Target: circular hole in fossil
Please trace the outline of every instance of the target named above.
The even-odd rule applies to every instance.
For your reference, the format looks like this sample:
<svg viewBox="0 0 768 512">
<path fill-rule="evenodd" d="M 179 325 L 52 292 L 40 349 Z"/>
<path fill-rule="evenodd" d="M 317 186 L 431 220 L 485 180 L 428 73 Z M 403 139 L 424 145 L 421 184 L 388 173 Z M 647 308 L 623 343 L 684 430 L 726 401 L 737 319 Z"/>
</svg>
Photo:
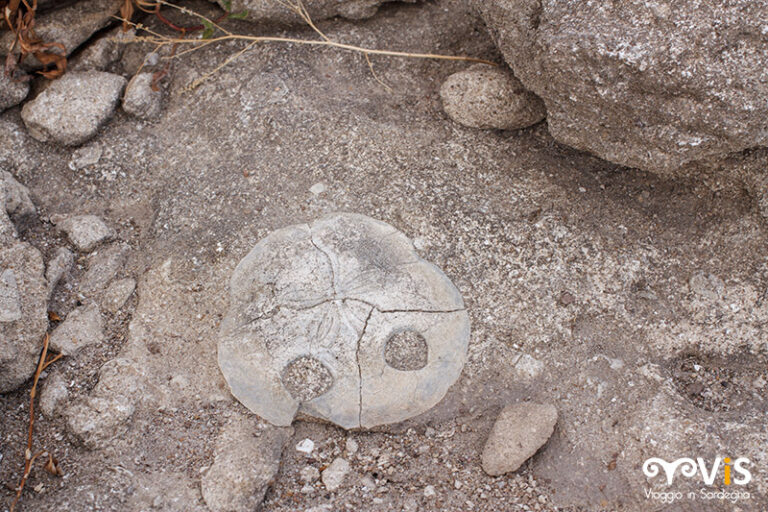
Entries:
<svg viewBox="0 0 768 512">
<path fill-rule="evenodd" d="M 427 365 L 428 359 L 428 346 L 424 337 L 419 333 L 413 330 L 405 330 L 393 333 L 386 342 L 384 350 L 384 358 L 387 364 L 393 368 L 403 371 L 413 371 L 421 369 Z"/>
<path fill-rule="evenodd" d="M 333 384 L 333 377 L 328 368 L 321 361 L 309 356 L 302 356 L 290 362 L 283 370 L 282 375 L 282 383 L 294 399 L 301 401 L 309 401 L 322 395 L 328 391 Z"/>
</svg>

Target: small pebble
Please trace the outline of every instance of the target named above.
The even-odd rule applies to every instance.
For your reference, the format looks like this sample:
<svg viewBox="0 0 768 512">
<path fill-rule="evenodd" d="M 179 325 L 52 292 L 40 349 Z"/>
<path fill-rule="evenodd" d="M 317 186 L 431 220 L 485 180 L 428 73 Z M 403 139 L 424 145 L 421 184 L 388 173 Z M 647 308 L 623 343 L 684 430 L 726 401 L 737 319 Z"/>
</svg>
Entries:
<svg viewBox="0 0 768 512">
<path fill-rule="evenodd" d="M 317 195 L 321 194 L 327 190 L 327 188 L 325 184 L 321 182 L 314 184 L 310 189 L 309 189 L 312 194 Z"/>
<path fill-rule="evenodd" d="M 314 450 L 315 444 L 312 440 L 307 438 L 299 442 L 295 447 L 297 451 L 307 454 L 311 454 Z"/>
</svg>

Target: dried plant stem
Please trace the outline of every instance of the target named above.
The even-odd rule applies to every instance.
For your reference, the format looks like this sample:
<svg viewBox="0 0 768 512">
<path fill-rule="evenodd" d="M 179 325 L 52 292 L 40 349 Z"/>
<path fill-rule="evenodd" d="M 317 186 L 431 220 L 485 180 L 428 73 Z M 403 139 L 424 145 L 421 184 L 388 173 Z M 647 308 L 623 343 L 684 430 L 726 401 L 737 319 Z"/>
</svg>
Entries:
<svg viewBox="0 0 768 512">
<path fill-rule="evenodd" d="M 214 69 L 190 84 L 185 90 L 193 89 L 258 43 L 278 43 L 328 47 L 363 54 L 374 78 L 388 90 L 392 90 L 375 73 L 370 59 L 370 55 L 407 58 L 473 62 L 496 66 L 496 63 L 484 59 L 466 56 L 444 55 L 429 53 L 420 53 L 377 49 L 342 43 L 333 40 L 317 27 L 301 0 L 274 0 L 280 5 L 299 16 L 321 39 L 307 39 L 271 36 L 256 36 L 233 33 L 218 23 L 199 13 L 163 0 L 154 0 L 156 8 L 154 12 L 159 13 L 160 6 L 166 6 L 199 19 L 208 27 L 219 31 L 222 35 L 198 39 L 179 37 L 169 37 L 126 19 L 121 19 L 125 24 L 134 26 L 138 30 L 143 30 L 149 36 L 138 36 L 133 40 L 154 44 L 158 48 L 169 45 L 189 45 L 193 47 L 164 58 L 169 59 L 176 58 L 214 43 L 229 41 L 244 41 L 248 43 L 246 47 L 232 55 Z"/>
<path fill-rule="evenodd" d="M 310 40 L 295 38 L 263 36 L 253 36 L 237 34 L 231 34 L 208 39 L 192 39 L 161 37 L 156 36 L 150 37 L 136 37 L 134 41 L 148 42 L 162 46 L 172 44 L 191 44 L 206 45 L 219 42 L 234 40 L 241 40 L 253 43 L 286 43 L 330 47 L 366 54 L 396 57 L 474 62 L 497 66 L 494 62 L 475 57 L 420 53 L 375 49 L 341 43 L 330 40 Z"/>
<path fill-rule="evenodd" d="M 29 476 L 34 463 L 39 457 L 47 455 L 49 460 L 45 467 L 51 472 L 58 474 L 58 470 L 55 460 L 51 454 L 43 450 L 33 454 L 32 449 L 35 414 L 35 401 L 40 374 L 50 365 L 62 357 L 62 354 L 58 354 L 50 359 L 47 358 L 48 354 L 49 336 L 50 335 L 46 334 L 43 343 L 43 347 L 33 379 L 33 384 L 30 393 L 30 416 L 27 437 L 27 443 L 25 451 L 25 463 L 24 470 L 15 498 L 10 507 L 10 512 L 14 512 L 15 508 L 21 497 L 24 487 Z"/>
</svg>

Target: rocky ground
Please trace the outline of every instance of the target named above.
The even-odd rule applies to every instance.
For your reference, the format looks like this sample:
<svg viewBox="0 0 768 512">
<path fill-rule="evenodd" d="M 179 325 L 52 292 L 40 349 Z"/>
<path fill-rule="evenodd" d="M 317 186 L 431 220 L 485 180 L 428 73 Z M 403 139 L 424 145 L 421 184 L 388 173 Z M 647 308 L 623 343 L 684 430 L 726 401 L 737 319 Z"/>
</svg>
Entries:
<svg viewBox="0 0 768 512">
<path fill-rule="evenodd" d="M 55 454 L 64 476 L 54 477 L 35 467 L 17 511 L 254 510 L 260 505 L 265 511 L 422 510 L 765 510 L 768 506 L 768 365 L 768 230 L 757 199 L 728 178 L 659 175 L 617 166 L 554 142 L 544 121 L 526 129 L 499 131 L 463 127 L 444 114 L 439 91 L 449 75 L 469 68 L 468 63 L 371 57 L 375 76 L 361 54 L 295 45 L 258 45 L 193 88 L 192 84 L 244 46 L 227 41 L 176 58 L 162 84 L 161 111 L 145 87 L 83 141 L 81 132 L 65 146 L 32 138 L 19 105 L 0 114 L 0 165 L 29 190 L 36 212 L 20 219 L 6 203 L 19 239 L 38 249 L 48 268 L 64 268 L 48 302 L 49 331 L 60 332 L 57 350 L 69 353 L 42 374 L 34 446 Z M 339 211 L 360 213 L 390 223 L 411 238 L 422 257 L 440 267 L 462 293 L 472 327 L 467 363 L 459 380 L 435 408 L 402 424 L 353 432 L 305 418 L 280 431 L 260 422 L 231 396 L 215 360 L 219 326 L 228 309 L 228 280 L 238 262 L 270 231 Z M 333 39 L 366 46 L 478 56 L 503 62 L 482 21 L 459 0 L 443 0 L 419 4 L 388 3 L 367 21 L 332 19 L 318 24 Z M 745 457 L 752 460 L 748 499 L 664 502 L 646 497 L 646 490 L 668 490 L 662 479 L 647 479 L 641 468 L 646 458 Z M 539 452 L 514 472 L 492 477 L 480 467 L 483 448 L 502 407 L 525 400 L 553 404 L 558 415 L 553 434 Z M 0 396 L 0 509 L 9 509 L 23 468 L 31 382 Z M 106 68 L 130 80 L 144 60 L 149 71 L 160 69 L 149 46 L 133 43 Z M 278 33 L 292 37 L 314 37 L 309 29 L 294 26 Z M 264 33 L 258 24 L 230 21 L 239 32 Z M 699 492 L 699 483 L 680 479 L 674 490 Z M 216 15 L 208 2 L 189 2 L 191 8 Z M 30 98 L 53 86 L 35 79 Z M 151 16 L 145 22 L 166 32 Z"/>
</svg>

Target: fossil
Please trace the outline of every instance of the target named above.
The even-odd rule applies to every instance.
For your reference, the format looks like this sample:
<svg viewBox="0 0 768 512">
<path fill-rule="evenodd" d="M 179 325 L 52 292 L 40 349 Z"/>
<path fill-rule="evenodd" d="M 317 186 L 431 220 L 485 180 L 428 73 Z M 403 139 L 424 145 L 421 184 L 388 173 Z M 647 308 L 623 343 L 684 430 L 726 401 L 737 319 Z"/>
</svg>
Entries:
<svg viewBox="0 0 768 512">
<path fill-rule="evenodd" d="M 312 222 L 276 230 L 261 240 L 237 266 L 230 281 L 230 309 L 222 325 L 218 350 L 219 365 L 235 397 L 253 412 L 276 425 L 289 425 L 298 413 L 324 419 L 346 428 L 367 428 L 401 421 L 428 410 L 441 400 L 451 385 L 458 379 L 465 362 L 470 330 L 468 316 L 460 293 L 440 269 L 419 257 L 409 239 L 394 227 L 362 215 L 336 213 Z"/>
</svg>

